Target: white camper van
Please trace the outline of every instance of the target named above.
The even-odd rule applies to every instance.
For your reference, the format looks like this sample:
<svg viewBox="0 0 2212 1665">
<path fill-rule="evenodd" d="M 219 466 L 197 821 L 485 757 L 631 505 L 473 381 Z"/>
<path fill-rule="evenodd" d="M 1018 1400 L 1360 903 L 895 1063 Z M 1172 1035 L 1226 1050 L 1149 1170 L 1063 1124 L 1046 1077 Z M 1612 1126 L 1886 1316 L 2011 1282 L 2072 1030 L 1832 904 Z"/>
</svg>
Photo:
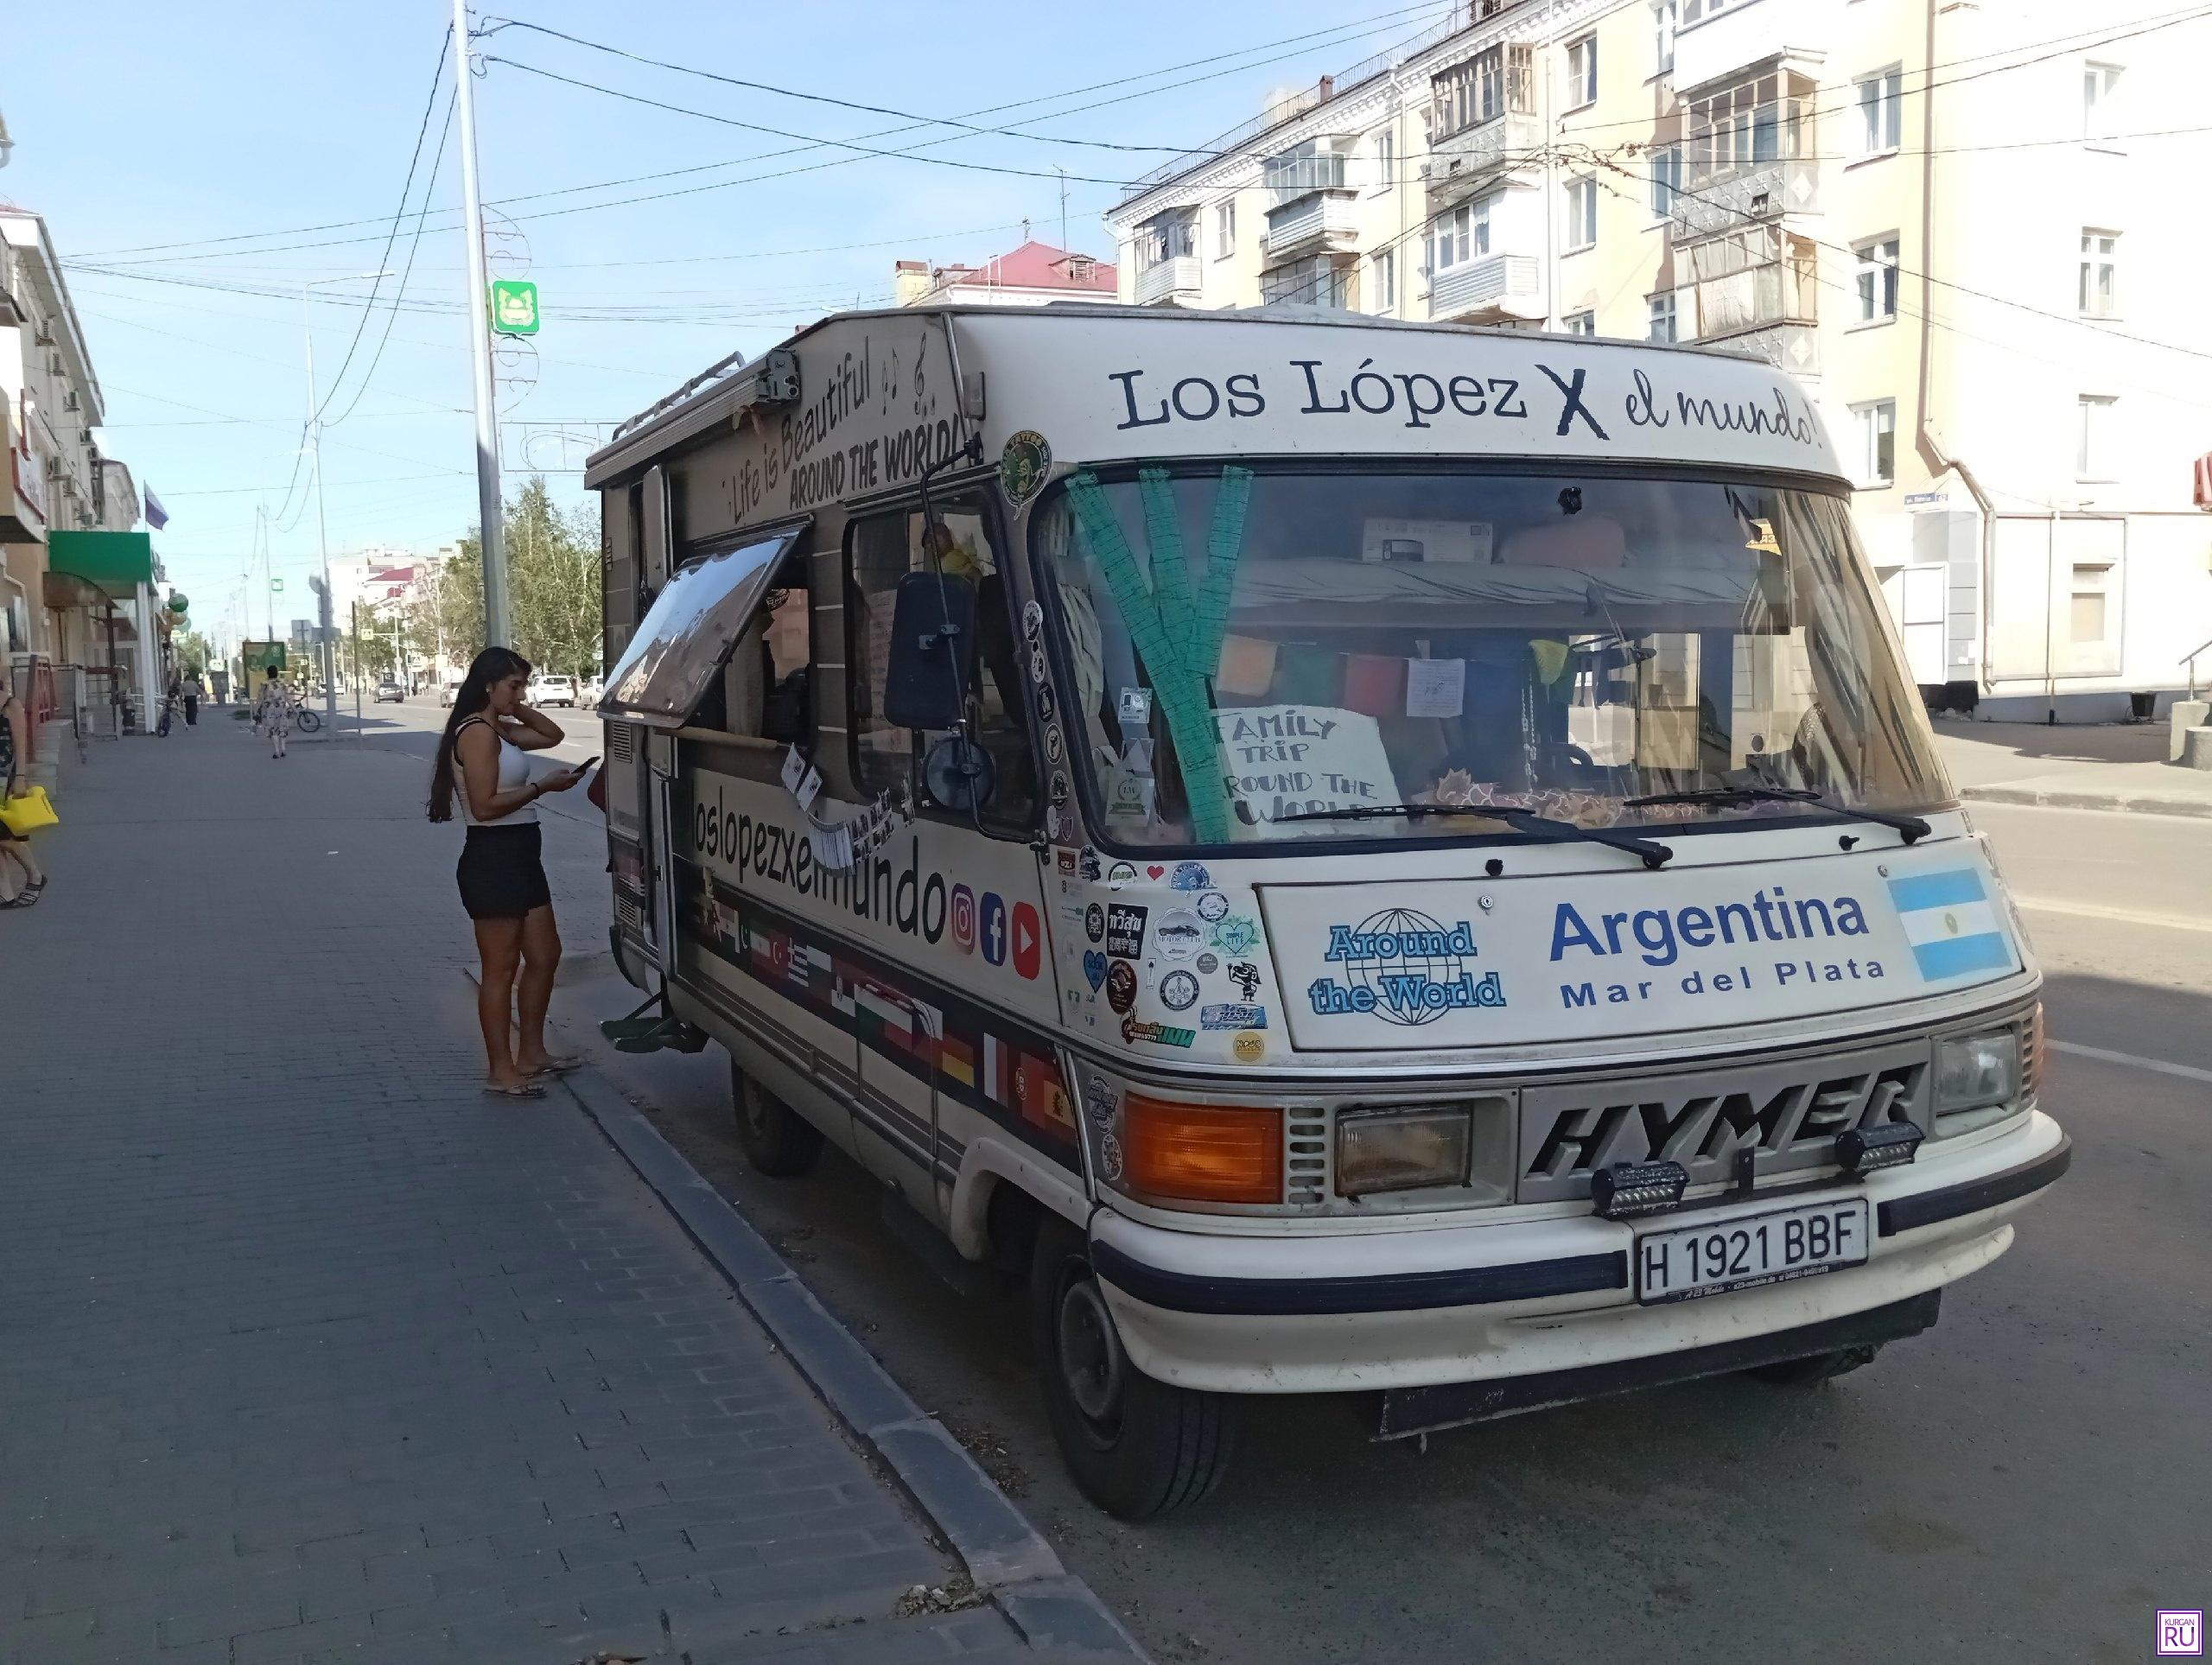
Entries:
<svg viewBox="0 0 2212 1665">
<path fill-rule="evenodd" d="M 1389 1438 L 1723 1370 L 1815 1382 L 1934 1323 L 1942 1288 L 2003 1253 L 2026 1201 L 2065 1171 L 2069 1141 L 2038 1106 L 2040 976 L 1990 857 L 1946 778 L 1850 518 L 1850 489 L 1807 396 L 1762 364 L 1697 351 L 1270 310 L 1245 314 L 957 308 L 834 316 L 752 363 L 726 362 L 623 428 L 587 472 L 606 505 L 608 823 L 620 964 L 658 1010 L 617 1029 L 632 1045 L 719 1040 L 731 1053 L 738 1130 L 758 1166 L 791 1173 L 830 1141 L 942 1228 L 963 1256 L 1022 1270 L 1052 1427 L 1088 1495 L 1128 1517 L 1201 1497 L 1221 1475 L 1239 1395 L 1362 1392 Z"/>
</svg>

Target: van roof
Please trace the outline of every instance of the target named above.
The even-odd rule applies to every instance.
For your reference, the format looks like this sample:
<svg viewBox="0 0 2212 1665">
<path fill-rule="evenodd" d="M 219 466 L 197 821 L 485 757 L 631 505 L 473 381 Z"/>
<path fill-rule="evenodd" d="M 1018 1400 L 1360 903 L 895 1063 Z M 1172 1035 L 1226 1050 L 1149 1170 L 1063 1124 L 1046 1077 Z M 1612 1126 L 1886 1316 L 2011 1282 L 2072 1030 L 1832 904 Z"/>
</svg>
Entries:
<svg viewBox="0 0 2212 1665">
<path fill-rule="evenodd" d="M 1211 309 L 1150 307 L 1081 302 L 1061 302 L 1030 307 L 953 302 L 842 310 L 824 315 L 752 359 L 734 353 L 720 359 L 666 395 L 617 425 L 607 450 L 632 442 L 639 429 L 702 400 L 734 391 L 747 372 L 774 352 L 791 352 L 808 338 L 834 326 L 854 321 L 911 318 L 919 315 L 1000 318 L 1019 316 L 1089 321 L 1116 317 L 1156 324 L 1161 321 L 1255 326 L 1297 325 L 1463 336 L 1554 339 L 1574 341 L 1578 347 L 1738 358 L 1765 364 L 1757 354 L 1707 344 L 1670 344 L 1503 327 L 1399 320 L 1316 306 L 1281 303 L 1251 308 Z"/>
</svg>

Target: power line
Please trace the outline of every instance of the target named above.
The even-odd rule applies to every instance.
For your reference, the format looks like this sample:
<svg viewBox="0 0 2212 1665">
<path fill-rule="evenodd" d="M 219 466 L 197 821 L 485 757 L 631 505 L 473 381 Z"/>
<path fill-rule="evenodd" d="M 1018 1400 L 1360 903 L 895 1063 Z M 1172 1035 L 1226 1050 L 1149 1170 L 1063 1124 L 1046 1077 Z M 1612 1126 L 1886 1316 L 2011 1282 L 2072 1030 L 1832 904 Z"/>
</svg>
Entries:
<svg viewBox="0 0 2212 1665">
<path fill-rule="evenodd" d="M 388 260 L 405 212 L 431 115 L 435 107 L 435 97 L 452 43 L 450 25 L 442 38 L 440 53 L 410 156 L 410 164 L 398 206 L 394 212 L 378 264 L 381 269 Z M 313 414 L 310 423 L 320 423 L 323 413 L 334 401 L 362 338 L 385 273 L 379 270 L 344 357 L 331 381 L 330 388 Z"/>
<path fill-rule="evenodd" d="M 1210 74 L 1161 85 L 1075 109 L 1051 111 L 1033 119 L 1048 120 L 1182 88 L 1300 55 L 1333 37 L 1353 39 L 1413 16 L 1433 16 L 1449 10 L 1449 3 L 1439 5 L 1438 0 L 1421 0 L 1421 3 L 1401 6 L 1351 22 L 1046 94 L 964 112 L 961 119 L 1003 113 L 1114 88 L 1285 48 L 1299 48 L 1230 67 Z M 186 248 L 206 248 L 274 237 L 298 236 L 382 222 L 379 216 L 259 232 L 88 251 L 85 258 L 102 258 Z M 498 199 L 488 206 L 503 207 L 563 195 L 605 189 L 745 164 L 766 158 L 757 155 Z M 375 241 L 371 236 L 321 243 L 283 245 L 238 251 L 246 254 L 278 251 L 282 249 L 333 246 Z M 864 138 L 881 137 L 912 130 L 908 127 L 865 134 Z M 455 230 L 458 226 L 441 226 L 433 231 Z M 221 257 L 212 255 L 178 257 L 181 258 Z M 624 200 L 627 201 L 655 200 L 649 197 Z M 932 143 L 949 142 L 957 134 Z"/>
<path fill-rule="evenodd" d="M 392 325 L 399 313 L 419 249 L 423 229 L 452 128 L 454 110 L 459 92 L 458 86 L 449 95 L 445 121 L 442 127 L 440 142 L 425 186 L 407 257 L 374 355 L 345 411 L 329 425 L 336 427 L 352 415 L 372 381 L 391 336 Z"/>
</svg>

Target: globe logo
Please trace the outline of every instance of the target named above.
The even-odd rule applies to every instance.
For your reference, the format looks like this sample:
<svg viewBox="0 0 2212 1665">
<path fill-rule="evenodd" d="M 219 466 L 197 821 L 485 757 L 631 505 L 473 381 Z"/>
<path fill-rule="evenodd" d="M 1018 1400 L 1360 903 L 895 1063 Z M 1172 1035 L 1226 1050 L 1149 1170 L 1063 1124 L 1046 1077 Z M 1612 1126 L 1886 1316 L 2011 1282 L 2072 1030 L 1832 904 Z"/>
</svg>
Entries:
<svg viewBox="0 0 2212 1665">
<path fill-rule="evenodd" d="M 1413 909 L 1392 908 L 1378 912 L 1355 925 L 1332 925 L 1325 959 L 1342 968 L 1342 982 L 1325 976 L 1312 984 L 1307 993 L 1316 1015 L 1366 1014 L 1403 1027 L 1431 1023 L 1448 1011 L 1503 1006 L 1507 1003 L 1497 972 L 1476 980 L 1465 963 L 1477 954 L 1470 925 L 1463 920 L 1449 927 Z"/>
</svg>

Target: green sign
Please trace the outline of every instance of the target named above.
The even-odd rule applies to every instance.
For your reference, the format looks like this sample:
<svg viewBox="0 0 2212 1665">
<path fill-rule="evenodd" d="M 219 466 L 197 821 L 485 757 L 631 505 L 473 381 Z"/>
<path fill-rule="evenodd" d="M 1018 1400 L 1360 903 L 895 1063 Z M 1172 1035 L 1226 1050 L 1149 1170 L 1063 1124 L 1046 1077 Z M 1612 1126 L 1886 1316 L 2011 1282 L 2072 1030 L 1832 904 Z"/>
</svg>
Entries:
<svg viewBox="0 0 2212 1665">
<path fill-rule="evenodd" d="M 270 588 L 272 593 L 281 593 L 284 587 L 282 577 L 271 578 Z"/>
<path fill-rule="evenodd" d="M 538 334 L 540 321 L 537 286 L 531 282 L 521 280 L 493 280 L 491 284 L 490 309 L 492 327 L 496 333 L 521 336 Z"/>
</svg>

